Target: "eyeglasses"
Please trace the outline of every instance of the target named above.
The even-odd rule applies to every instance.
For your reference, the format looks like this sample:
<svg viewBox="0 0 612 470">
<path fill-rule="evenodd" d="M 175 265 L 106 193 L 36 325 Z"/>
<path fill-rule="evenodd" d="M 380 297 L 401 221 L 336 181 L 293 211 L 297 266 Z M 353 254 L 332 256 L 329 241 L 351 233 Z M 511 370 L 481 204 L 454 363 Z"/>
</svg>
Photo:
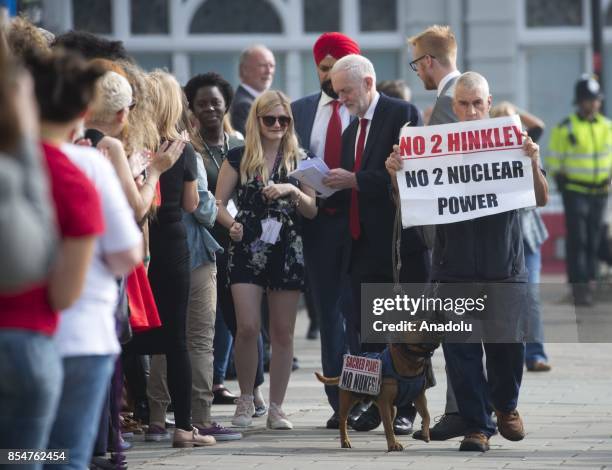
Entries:
<svg viewBox="0 0 612 470">
<path fill-rule="evenodd" d="M 128 108 L 130 111 L 133 110 L 137 103 L 134 99 L 131 104 L 128 105 Z"/>
<path fill-rule="evenodd" d="M 413 71 L 416 72 L 417 70 L 417 63 L 421 60 L 428 56 L 433 59 L 436 57 L 430 54 L 425 54 L 415 59 L 409 63 L 410 66 Z"/>
<path fill-rule="evenodd" d="M 266 127 L 273 127 L 278 120 L 279 125 L 284 128 L 288 126 L 291 122 L 291 118 L 287 116 L 271 116 L 268 115 L 264 116 L 260 116 L 263 123 Z"/>
</svg>

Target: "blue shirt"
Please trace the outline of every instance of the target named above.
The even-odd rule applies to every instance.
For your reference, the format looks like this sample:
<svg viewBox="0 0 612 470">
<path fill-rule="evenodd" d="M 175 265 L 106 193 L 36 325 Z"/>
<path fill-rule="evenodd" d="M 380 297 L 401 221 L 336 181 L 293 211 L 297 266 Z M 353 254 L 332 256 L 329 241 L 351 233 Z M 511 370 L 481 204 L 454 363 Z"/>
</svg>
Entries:
<svg viewBox="0 0 612 470">
<path fill-rule="evenodd" d="M 217 209 L 214 195 L 208 190 L 208 186 L 206 172 L 201 156 L 197 153 L 197 185 L 199 197 L 199 204 L 195 211 L 191 213 L 182 212 L 182 219 L 186 228 L 187 240 L 191 258 L 191 271 L 202 265 L 215 262 L 217 252 L 222 254 L 223 250 L 210 233 L 208 229 L 213 227 L 217 216 Z"/>
</svg>

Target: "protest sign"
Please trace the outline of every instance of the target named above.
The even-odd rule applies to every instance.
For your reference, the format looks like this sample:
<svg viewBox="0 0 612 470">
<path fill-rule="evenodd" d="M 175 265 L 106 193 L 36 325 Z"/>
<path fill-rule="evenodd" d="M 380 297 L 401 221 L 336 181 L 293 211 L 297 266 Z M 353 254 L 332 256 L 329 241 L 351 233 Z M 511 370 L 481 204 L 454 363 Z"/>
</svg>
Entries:
<svg viewBox="0 0 612 470">
<path fill-rule="evenodd" d="M 378 359 L 346 354 L 343 357 L 343 366 L 339 383 L 339 388 L 363 394 L 374 395 L 378 395 L 380 390 L 382 369 L 382 361 Z"/>
<path fill-rule="evenodd" d="M 452 223 L 536 205 L 531 161 L 522 150 L 523 141 L 520 119 L 516 116 L 423 127 L 403 127 L 399 144 L 404 167 L 397 174 L 401 203 L 402 223 L 403 227 Z"/>
</svg>

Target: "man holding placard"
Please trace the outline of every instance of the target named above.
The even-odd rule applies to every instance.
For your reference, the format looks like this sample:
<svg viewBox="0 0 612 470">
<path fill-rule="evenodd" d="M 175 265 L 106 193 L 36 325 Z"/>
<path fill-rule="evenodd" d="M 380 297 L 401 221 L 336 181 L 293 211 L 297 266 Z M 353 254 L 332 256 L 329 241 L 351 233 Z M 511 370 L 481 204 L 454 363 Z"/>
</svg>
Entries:
<svg viewBox="0 0 612 470">
<path fill-rule="evenodd" d="M 402 138 L 411 137 L 413 142 L 401 141 L 387 161 L 386 166 L 401 197 L 403 223 L 438 223 L 433 254 L 432 281 L 440 283 L 458 282 L 465 283 L 525 283 L 527 278 L 524 260 L 522 236 L 517 208 L 530 204 L 545 205 L 548 198 L 548 187 L 539 163 L 539 147 L 520 130 L 520 123 L 512 120 L 487 120 L 492 100 L 486 79 L 475 72 L 466 72 L 458 78 L 455 86 L 453 108 L 461 124 L 426 127 L 418 134 L 402 133 Z M 451 382 L 456 395 L 459 412 L 469 427 L 460 447 L 462 451 L 488 451 L 490 438 L 496 431 L 490 415 L 491 403 L 497 416 L 497 426 L 501 435 L 510 440 L 521 440 L 525 434 L 522 420 L 516 409 L 523 370 L 524 348 L 522 343 L 479 343 L 445 343 L 443 347 Z M 406 213 L 414 201 L 403 200 L 403 195 L 415 196 L 414 189 L 419 190 L 425 186 L 430 186 L 424 199 L 418 201 L 418 214 Z M 487 378 L 482 367 L 483 348 L 486 353 Z M 519 149 L 525 156 L 507 157 Z M 519 188 L 509 197 L 510 185 Z M 414 176 L 401 169 L 415 171 Z"/>
</svg>

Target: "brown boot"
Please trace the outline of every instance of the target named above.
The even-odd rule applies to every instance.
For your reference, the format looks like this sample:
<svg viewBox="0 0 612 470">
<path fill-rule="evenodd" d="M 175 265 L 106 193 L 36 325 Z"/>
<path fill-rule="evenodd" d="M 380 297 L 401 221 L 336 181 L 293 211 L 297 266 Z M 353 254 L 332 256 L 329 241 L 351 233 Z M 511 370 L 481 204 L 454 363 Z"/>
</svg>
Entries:
<svg viewBox="0 0 612 470">
<path fill-rule="evenodd" d="M 513 441 L 521 441 L 525 436 L 525 432 L 523 422 L 517 410 L 516 409 L 510 412 L 505 412 L 495 411 L 497 418 L 497 426 L 501 435 L 508 440 Z"/>
<path fill-rule="evenodd" d="M 462 451 L 466 451 L 485 452 L 489 450 L 489 439 L 484 433 L 468 433 L 461 442 L 459 450 Z"/>
</svg>

